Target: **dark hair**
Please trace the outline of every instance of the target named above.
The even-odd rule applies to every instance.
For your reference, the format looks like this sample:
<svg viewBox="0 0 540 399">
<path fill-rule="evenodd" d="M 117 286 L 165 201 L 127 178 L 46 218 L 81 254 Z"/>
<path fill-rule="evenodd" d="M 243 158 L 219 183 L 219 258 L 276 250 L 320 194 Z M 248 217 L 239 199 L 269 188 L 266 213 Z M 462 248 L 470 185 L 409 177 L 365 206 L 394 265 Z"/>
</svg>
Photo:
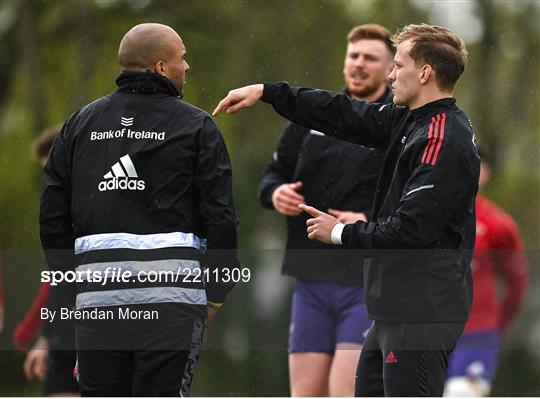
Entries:
<svg viewBox="0 0 540 399">
<path fill-rule="evenodd" d="M 32 146 L 32 154 L 35 159 L 39 161 L 44 158 L 48 157 L 53 143 L 55 139 L 59 133 L 61 129 L 61 125 L 56 125 L 45 130 L 33 141 Z"/>
<path fill-rule="evenodd" d="M 381 25 L 377 24 L 365 24 L 354 27 L 347 35 L 347 40 L 350 44 L 363 39 L 370 39 L 381 40 L 386 46 L 393 58 L 395 52 L 395 48 L 391 39 L 391 35 L 390 31 Z"/>
<path fill-rule="evenodd" d="M 448 90 L 452 90 L 460 76 L 464 71 L 468 54 L 463 40 L 458 36 L 446 28 L 425 24 L 415 25 L 411 24 L 406 26 L 400 31 L 393 36 L 392 40 L 396 46 L 405 41 L 411 40 L 413 44 L 409 54 L 418 67 L 422 64 L 429 64 L 435 71 L 438 84 L 441 89 Z"/>
</svg>

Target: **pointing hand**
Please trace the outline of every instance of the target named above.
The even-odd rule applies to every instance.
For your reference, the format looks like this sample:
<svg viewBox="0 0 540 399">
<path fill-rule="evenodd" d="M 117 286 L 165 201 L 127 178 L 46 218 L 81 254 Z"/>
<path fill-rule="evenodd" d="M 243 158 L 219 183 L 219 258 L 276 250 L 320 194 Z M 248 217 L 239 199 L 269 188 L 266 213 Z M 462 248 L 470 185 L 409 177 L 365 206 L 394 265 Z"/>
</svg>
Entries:
<svg viewBox="0 0 540 399">
<path fill-rule="evenodd" d="M 304 204 L 300 204 L 299 207 L 304 211 L 314 217 L 306 221 L 308 238 L 312 240 L 317 240 L 327 244 L 332 244 L 331 237 L 331 233 L 334 226 L 339 223 L 339 220 L 328 214 L 320 211 L 313 207 Z"/>
<path fill-rule="evenodd" d="M 212 116 L 216 116 L 222 111 L 229 113 L 234 113 L 242 109 L 251 107 L 260 99 L 263 93 L 264 85 L 262 84 L 256 84 L 254 85 L 247 86 L 230 91 L 226 97 L 219 102 L 212 114 Z"/>
</svg>

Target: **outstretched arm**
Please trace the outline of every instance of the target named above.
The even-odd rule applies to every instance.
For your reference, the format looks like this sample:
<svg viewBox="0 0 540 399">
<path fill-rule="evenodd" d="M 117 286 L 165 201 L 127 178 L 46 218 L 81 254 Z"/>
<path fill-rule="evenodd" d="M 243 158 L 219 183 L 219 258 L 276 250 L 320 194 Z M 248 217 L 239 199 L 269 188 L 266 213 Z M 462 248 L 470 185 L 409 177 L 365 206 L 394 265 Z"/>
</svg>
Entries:
<svg viewBox="0 0 540 399">
<path fill-rule="evenodd" d="M 327 91 L 315 89 L 292 87 L 286 82 L 280 82 L 269 84 L 259 84 L 248 86 L 233 90 L 221 101 L 213 112 L 214 117 L 222 111 L 233 113 L 256 104 L 259 99 L 272 105 L 277 113 L 293 122 L 310 129 L 314 129 L 336 138 L 375 148 L 386 148 L 389 144 L 393 125 L 399 123 L 398 119 L 407 116 L 407 110 L 403 107 L 397 108 L 390 104 L 377 104 L 354 100 L 343 93 L 334 93 Z"/>
</svg>

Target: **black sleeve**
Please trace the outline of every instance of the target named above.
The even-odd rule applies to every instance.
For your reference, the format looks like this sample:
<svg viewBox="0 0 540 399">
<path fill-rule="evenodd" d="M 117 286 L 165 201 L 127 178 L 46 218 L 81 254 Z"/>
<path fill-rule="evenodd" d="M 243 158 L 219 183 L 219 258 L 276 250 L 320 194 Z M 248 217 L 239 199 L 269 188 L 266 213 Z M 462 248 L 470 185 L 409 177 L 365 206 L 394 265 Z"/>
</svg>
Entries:
<svg viewBox="0 0 540 399">
<path fill-rule="evenodd" d="M 445 139 L 435 160 L 426 160 L 424 156 L 425 149 L 428 145 L 427 139 L 418 141 L 418 157 L 415 168 L 412 172 L 402 192 L 398 209 L 395 213 L 384 222 L 378 223 L 371 222 L 367 223 L 361 222 L 348 225 L 343 230 L 342 239 L 343 243 L 348 246 L 369 249 L 376 248 L 391 249 L 422 248 L 437 239 L 440 235 L 451 223 L 452 219 L 464 204 L 467 194 L 473 192 L 478 178 L 478 165 L 464 155 L 464 151 L 458 149 L 452 143 Z"/>
<path fill-rule="evenodd" d="M 272 194 L 277 187 L 283 184 L 292 182 L 299 154 L 304 140 L 307 133 L 306 129 L 290 122 L 284 130 L 279 140 L 277 149 L 274 153 L 271 161 L 263 174 L 259 188 L 258 196 L 261 203 L 265 208 L 273 209 L 272 198 Z"/>
<path fill-rule="evenodd" d="M 266 82 L 261 100 L 272 105 L 277 113 L 289 120 L 307 128 L 317 130 L 334 137 L 373 148 L 386 148 L 390 141 L 394 104 L 386 104 L 369 103 L 352 99 L 343 93 L 334 93 L 322 90 L 294 87 L 290 87 L 286 81 L 270 84 Z"/>
<path fill-rule="evenodd" d="M 199 211 L 202 218 L 203 233 L 207 241 L 207 250 L 203 258 L 203 265 L 211 270 L 218 269 L 233 269 L 239 267 L 237 255 L 237 230 L 238 220 L 233 202 L 232 175 L 230 159 L 220 131 L 212 119 L 208 116 L 204 122 L 198 140 L 198 146 L 199 150 L 195 180 L 199 201 Z M 218 279 L 214 273 L 210 273 L 210 280 L 206 285 L 206 294 L 209 301 L 221 303 L 234 285 L 232 282 L 222 282 L 223 273 L 218 273 Z"/>
</svg>

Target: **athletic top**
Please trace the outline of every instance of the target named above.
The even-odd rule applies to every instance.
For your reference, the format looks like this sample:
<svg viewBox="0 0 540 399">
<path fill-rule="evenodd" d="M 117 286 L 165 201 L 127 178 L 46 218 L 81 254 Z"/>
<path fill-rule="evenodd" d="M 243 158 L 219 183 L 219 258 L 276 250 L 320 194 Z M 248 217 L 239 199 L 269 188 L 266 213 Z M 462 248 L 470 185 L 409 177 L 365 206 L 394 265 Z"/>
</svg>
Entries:
<svg viewBox="0 0 540 399">
<path fill-rule="evenodd" d="M 263 206 L 273 210 L 272 195 L 275 189 L 282 184 L 303 181 L 303 186 L 299 193 L 303 195 L 307 204 L 323 210 L 330 208 L 347 211 L 364 212 L 369 218 L 377 181 L 377 177 L 384 155 L 384 151 L 342 141 L 318 131 L 311 130 L 291 122 L 284 130 L 272 159 L 264 173 L 259 187 L 259 198 Z M 363 258 L 358 252 L 342 247 L 327 245 L 315 240 L 309 240 L 306 231 L 306 220 L 311 216 L 303 212 L 296 216 L 287 218 L 287 241 L 282 270 L 283 274 L 303 279 L 338 283 L 344 285 L 363 285 Z M 375 102 L 388 103 L 392 101 L 391 91 L 388 87 L 385 93 Z"/>
<path fill-rule="evenodd" d="M 480 195 L 476 201 L 476 240 L 475 251 L 472 265 L 474 286 L 474 296 L 470 316 L 465 328 L 465 332 L 472 332 L 496 330 L 504 332 L 516 315 L 524 295 L 527 281 L 527 264 L 523 250 L 523 245 L 518 228 L 512 217 L 486 198 Z M 500 296 L 497 288 L 498 278 L 502 279 L 505 285 L 504 294 Z"/>
<path fill-rule="evenodd" d="M 351 99 L 343 94 L 305 88 L 292 88 L 285 81 L 273 84 L 265 84 L 262 100 L 271 104 L 279 114 L 294 122 L 339 138 L 386 151 L 376 191 L 371 221 L 346 225 L 341 238 L 346 247 L 372 250 L 373 259 L 367 259 L 364 268 L 364 282 L 368 316 L 375 320 L 394 322 L 437 322 L 466 321 L 472 299 L 472 281 L 470 267 L 475 237 L 475 197 L 478 186 L 480 160 L 475 146 L 473 129 L 467 115 L 457 107 L 453 98 L 440 99 L 413 110 L 393 104 L 372 104 Z"/>
<path fill-rule="evenodd" d="M 40 235 L 49 268 L 55 270 L 75 270 L 79 272 L 105 275 L 107 267 L 136 275 L 153 271 L 172 272 L 174 280 L 140 281 L 134 278 L 127 282 L 111 281 L 104 287 L 96 277 L 91 281 L 85 277 L 77 286 L 76 310 L 95 307 L 168 303 L 184 305 L 185 313 L 197 317 L 205 316 L 207 300 L 222 303 L 233 284 L 213 280 L 205 284 L 201 280 L 201 269 L 238 268 L 236 253 L 238 221 L 233 202 L 230 160 L 219 128 L 206 112 L 179 100 L 180 93 L 167 78 L 149 72 L 144 73 L 122 73 L 117 79 L 118 90 L 83 107 L 69 118 L 53 144 L 48 162 L 44 170 L 40 215 Z"/>
</svg>

